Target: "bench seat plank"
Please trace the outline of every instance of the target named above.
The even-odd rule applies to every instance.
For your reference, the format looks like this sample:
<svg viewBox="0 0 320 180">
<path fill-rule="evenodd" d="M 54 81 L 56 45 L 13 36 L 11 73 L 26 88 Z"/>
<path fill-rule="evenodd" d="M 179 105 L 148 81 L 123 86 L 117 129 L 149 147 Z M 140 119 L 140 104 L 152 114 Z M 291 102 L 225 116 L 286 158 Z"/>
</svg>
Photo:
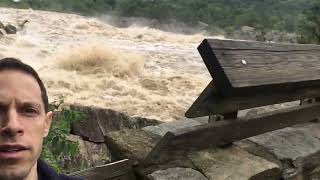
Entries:
<svg viewBox="0 0 320 180">
<path fill-rule="evenodd" d="M 288 102 L 306 99 L 311 98 L 316 98 L 320 97 L 320 87 L 312 88 L 301 88 L 293 89 L 285 91 L 268 91 L 263 93 L 252 95 L 241 95 L 226 97 L 217 94 L 215 84 L 213 80 L 209 84 L 201 94 L 187 111 L 184 115 L 189 118 L 194 118 L 198 117 L 211 115 L 216 114 L 223 114 L 233 112 L 240 110 L 248 109 L 257 107 Z"/>
</svg>

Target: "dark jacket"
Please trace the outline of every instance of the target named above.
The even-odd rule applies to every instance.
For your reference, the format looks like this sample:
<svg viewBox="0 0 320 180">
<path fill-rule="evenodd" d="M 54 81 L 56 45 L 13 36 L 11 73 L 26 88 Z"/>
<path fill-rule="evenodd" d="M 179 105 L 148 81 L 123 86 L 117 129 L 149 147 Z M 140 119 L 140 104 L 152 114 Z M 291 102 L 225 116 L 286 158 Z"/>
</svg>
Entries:
<svg viewBox="0 0 320 180">
<path fill-rule="evenodd" d="M 62 174 L 58 174 L 52 169 L 44 162 L 42 160 L 38 160 L 37 167 L 38 176 L 38 180 L 82 180 L 81 178 L 68 176 Z"/>
</svg>

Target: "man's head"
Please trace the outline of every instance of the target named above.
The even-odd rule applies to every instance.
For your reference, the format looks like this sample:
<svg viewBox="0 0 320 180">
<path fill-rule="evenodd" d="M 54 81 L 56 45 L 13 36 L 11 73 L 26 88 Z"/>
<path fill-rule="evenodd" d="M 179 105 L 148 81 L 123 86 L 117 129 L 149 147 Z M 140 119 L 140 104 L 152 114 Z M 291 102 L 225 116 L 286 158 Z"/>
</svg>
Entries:
<svg viewBox="0 0 320 180">
<path fill-rule="evenodd" d="M 0 60 L 0 71 L 7 70 L 13 70 L 23 72 L 33 77 L 37 82 L 40 88 L 41 92 L 41 97 L 44 105 L 45 111 L 46 112 L 48 112 L 48 106 L 49 108 L 48 102 L 48 98 L 46 90 L 43 83 L 39 77 L 39 76 L 35 70 L 30 66 L 21 62 L 20 60 L 13 58 L 5 58 Z"/>
<path fill-rule="evenodd" d="M 36 176 L 36 163 L 40 155 L 42 148 L 43 138 L 48 135 L 52 117 L 52 112 L 48 112 L 48 97 L 44 86 L 37 73 L 29 66 L 16 59 L 11 58 L 8 58 L 0 60 L 0 179 L 23 179 Z"/>
</svg>

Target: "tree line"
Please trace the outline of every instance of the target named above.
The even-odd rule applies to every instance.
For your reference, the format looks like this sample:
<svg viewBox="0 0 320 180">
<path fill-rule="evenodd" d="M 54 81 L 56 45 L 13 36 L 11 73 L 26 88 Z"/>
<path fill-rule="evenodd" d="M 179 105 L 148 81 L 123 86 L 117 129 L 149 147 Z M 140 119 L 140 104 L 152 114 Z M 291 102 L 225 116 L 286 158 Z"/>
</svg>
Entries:
<svg viewBox="0 0 320 180">
<path fill-rule="evenodd" d="M 305 43 L 314 42 L 313 38 L 305 34 L 318 33 L 313 27 L 318 25 L 318 20 L 320 12 L 317 8 L 320 4 L 319 0 L 227 0 L 80 0 L 21 0 L 18 4 L 10 0 L 0 0 L 0 6 L 5 6 L 23 8 L 29 8 L 53 11 L 78 13 L 87 16 L 93 16 L 103 14 L 110 14 L 125 17 L 142 17 L 156 19 L 161 23 L 166 23 L 168 20 L 173 19 L 183 22 L 191 26 L 198 24 L 199 22 L 208 24 L 206 31 L 214 33 L 217 28 L 223 29 L 226 33 L 244 26 L 249 26 L 266 31 L 271 30 L 275 30 L 300 33 L 299 41 Z"/>
</svg>

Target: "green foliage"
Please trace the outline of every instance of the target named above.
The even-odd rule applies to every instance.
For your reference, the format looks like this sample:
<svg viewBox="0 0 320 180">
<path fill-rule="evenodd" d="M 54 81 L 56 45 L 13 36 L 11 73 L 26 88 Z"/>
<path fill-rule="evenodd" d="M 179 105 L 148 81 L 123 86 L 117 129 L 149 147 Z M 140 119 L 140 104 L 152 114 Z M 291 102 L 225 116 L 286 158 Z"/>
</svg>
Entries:
<svg viewBox="0 0 320 180">
<path fill-rule="evenodd" d="M 50 111 L 59 111 L 59 117 L 53 119 L 52 123 L 51 128 L 48 135 L 45 139 L 43 144 L 43 148 L 41 158 L 45 161 L 58 172 L 63 171 L 62 166 L 64 163 L 65 159 L 69 159 L 73 157 L 79 153 L 79 147 L 78 143 L 68 140 L 68 135 L 70 135 L 71 128 L 71 124 L 83 118 L 84 114 L 81 112 L 64 108 L 62 107 L 63 103 L 63 97 L 57 102 L 53 102 L 50 106 Z"/>
<path fill-rule="evenodd" d="M 309 43 L 320 44 L 320 1 L 318 2 L 313 4 L 313 6 L 309 9 L 304 11 L 304 13 L 300 16 L 299 21 L 299 31 L 298 29 L 299 34 L 299 38 L 298 42 L 301 43 Z"/>
<path fill-rule="evenodd" d="M 161 22 L 165 22 L 171 19 L 177 20 L 193 26 L 201 22 L 208 24 L 207 30 L 210 31 L 217 28 L 230 30 L 231 29 L 238 29 L 242 26 L 249 26 L 258 28 L 264 32 L 271 29 L 283 31 L 294 32 L 297 30 L 297 19 L 303 11 L 310 8 L 313 3 L 319 2 L 319 0 L 231 0 L 80 0 L 23 0 L 19 3 L 15 3 L 10 0 L 0 0 L 0 6 L 9 6 L 14 7 L 39 9 L 55 11 L 75 12 L 84 15 L 115 14 L 122 16 L 128 16 L 143 17 L 157 19 Z M 311 13 L 319 14 L 319 11 Z"/>
</svg>

